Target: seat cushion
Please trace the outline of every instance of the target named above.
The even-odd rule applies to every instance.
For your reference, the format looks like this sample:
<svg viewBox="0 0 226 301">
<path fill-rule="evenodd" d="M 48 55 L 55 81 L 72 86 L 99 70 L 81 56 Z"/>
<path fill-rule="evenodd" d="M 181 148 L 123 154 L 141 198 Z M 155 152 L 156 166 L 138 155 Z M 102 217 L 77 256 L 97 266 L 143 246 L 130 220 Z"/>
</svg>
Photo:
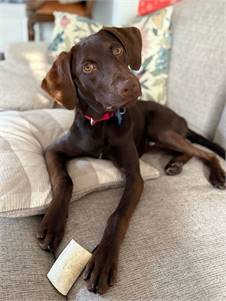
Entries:
<svg viewBox="0 0 226 301">
<path fill-rule="evenodd" d="M 225 191 L 216 190 L 208 183 L 208 169 L 200 161 L 193 159 L 185 165 L 182 174 L 177 176 L 165 176 L 163 169 L 170 157 L 162 154 L 152 154 L 147 156 L 147 161 L 160 170 L 161 174 L 159 180 L 146 182 L 141 200 L 133 216 L 126 236 L 121 248 L 117 284 L 101 297 L 87 291 L 84 280 L 80 278 L 69 293 L 68 300 L 75 301 L 109 300 L 113 301 L 162 300 L 167 301 L 178 300 L 183 301 L 202 300 L 221 300 L 226 294 L 226 247 L 225 243 L 226 237 L 226 212 Z M 71 204 L 65 237 L 56 255 L 58 255 L 72 238 L 84 247 L 90 251 L 100 242 L 107 219 L 117 205 L 122 193 L 123 189 L 116 189 L 90 195 L 79 201 Z M 223 166 L 226 170 L 226 163 L 222 160 Z"/>
<path fill-rule="evenodd" d="M 193 159 L 185 165 L 181 175 L 171 177 L 164 174 L 163 168 L 171 157 L 158 153 L 145 156 L 147 162 L 159 169 L 161 174 L 159 180 L 146 182 L 141 200 L 131 220 L 129 228 L 121 248 L 117 281 L 116 285 L 101 297 L 87 291 L 85 284 L 81 276 L 67 296 L 68 301 L 90 301 L 94 300 L 135 301 L 139 300 L 150 301 L 160 300 L 169 301 L 175 300 L 186 301 L 221 300 L 226 294 L 226 245 L 226 211 L 225 192 L 216 190 L 207 182 L 208 169 L 197 160 Z M 46 276 L 53 262 L 53 258 L 47 253 L 40 250 L 35 238 L 35 234 L 41 218 L 37 216 L 33 217 L 12 219 L 0 218 L 0 245 L 1 273 L 0 300 L 32 300 L 36 301 L 45 300 L 64 300 L 62 296 L 54 290 Z M 90 251 L 99 243 L 108 217 L 116 207 L 122 194 L 122 188 L 93 193 L 70 205 L 69 217 L 64 238 L 58 250 L 55 255 L 57 256 L 72 238 Z M 226 163 L 221 161 L 225 169 Z"/>
<path fill-rule="evenodd" d="M 38 301 L 44 300 L 55 301 L 62 301 L 67 299 L 58 293 L 48 281 L 46 276 L 55 259 L 52 254 L 45 252 L 39 248 L 36 238 L 35 238 L 37 229 L 41 220 L 40 217 L 34 217 L 30 218 L 24 218 L 16 219 L 0 218 L 0 264 L 1 268 L 0 279 L 0 301 L 23 301 L 27 300 Z"/>
<path fill-rule="evenodd" d="M 225 6 L 225 2 L 221 0 L 191 0 L 187 1 L 185 0 L 175 5 L 172 22 L 173 26 L 173 39 L 170 65 L 168 95 L 168 103 L 171 108 L 187 119 L 190 127 L 208 137 L 213 139 L 225 102 L 226 59 L 224 60 L 226 49 L 225 37 L 224 10 Z"/>
</svg>

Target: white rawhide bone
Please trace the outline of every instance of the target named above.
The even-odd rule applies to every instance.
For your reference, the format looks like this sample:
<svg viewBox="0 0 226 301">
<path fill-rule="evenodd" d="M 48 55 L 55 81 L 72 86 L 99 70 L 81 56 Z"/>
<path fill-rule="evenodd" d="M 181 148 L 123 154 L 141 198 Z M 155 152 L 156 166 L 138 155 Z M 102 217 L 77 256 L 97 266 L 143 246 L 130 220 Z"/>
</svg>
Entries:
<svg viewBox="0 0 226 301">
<path fill-rule="evenodd" d="M 59 256 L 55 262 L 47 275 L 48 278 L 53 285 L 61 294 L 66 295 L 71 288 L 76 279 L 78 278 L 87 263 L 91 257 L 91 253 L 89 252 L 72 239 L 70 242 L 62 252 Z"/>
</svg>

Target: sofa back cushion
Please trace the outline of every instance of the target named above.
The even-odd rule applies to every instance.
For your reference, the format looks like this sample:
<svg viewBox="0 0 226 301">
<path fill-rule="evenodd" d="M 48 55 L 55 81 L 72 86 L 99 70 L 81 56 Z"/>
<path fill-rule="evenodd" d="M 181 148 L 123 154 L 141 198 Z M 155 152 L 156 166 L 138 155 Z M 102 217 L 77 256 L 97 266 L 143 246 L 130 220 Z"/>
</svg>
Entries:
<svg viewBox="0 0 226 301">
<path fill-rule="evenodd" d="M 224 108 L 224 109 L 222 113 L 220 121 L 217 127 L 214 139 L 214 142 L 218 143 L 220 145 L 226 150 L 226 102 Z"/>
<path fill-rule="evenodd" d="M 186 118 L 191 127 L 208 137 L 213 138 L 225 103 L 224 90 L 226 75 L 226 62 L 224 58 L 226 49 L 225 37 L 224 14 L 224 1 L 220 0 L 190 0 L 188 1 L 184 0 L 175 6 L 173 17 L 173 42 L 169 76 L 168 105 L 173 109 Z"/>
</svg>

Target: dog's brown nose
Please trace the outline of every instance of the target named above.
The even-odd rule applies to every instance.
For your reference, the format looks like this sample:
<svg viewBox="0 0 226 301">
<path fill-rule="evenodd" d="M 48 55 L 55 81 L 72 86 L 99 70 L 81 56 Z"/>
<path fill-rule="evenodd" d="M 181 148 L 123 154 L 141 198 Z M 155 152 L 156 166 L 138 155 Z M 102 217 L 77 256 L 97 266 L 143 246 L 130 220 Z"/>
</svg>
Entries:
<svg viewBox="0 0 226 301">
<path fill-rule="evenodd" d="M 139 85 L 136 81 L 128 79 L 127 80 L 121 81 L 119 82 L 117 86 L 118 90 L 118 94 L 123 98 L 125 98 L 131 96 L 139 96 L 140 90 Z"/>
</svg>

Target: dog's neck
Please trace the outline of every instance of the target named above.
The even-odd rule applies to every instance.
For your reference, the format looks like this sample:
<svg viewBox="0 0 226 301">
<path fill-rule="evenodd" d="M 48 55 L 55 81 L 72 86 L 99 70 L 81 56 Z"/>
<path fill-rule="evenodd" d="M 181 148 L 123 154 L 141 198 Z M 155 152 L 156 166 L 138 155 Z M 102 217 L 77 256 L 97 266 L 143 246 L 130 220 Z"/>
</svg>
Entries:
<svg viewBox="0 0 226 301">
<path fill-rule="evenodd" d="M 89 104 L 87 104 L 88 103 L 84 101 L 80 101 L 79 103 L 78 110 L 85 119 L 89 120 L 91 126 L 93 126 L 98 123 L 106 121 L 114 117 L 116 117 L 117 122 L 120 127 L 123 119 L 123 116 L 126 112 L 126 108 L 120 108 L 115 111 L 105 111 L 101 105 L 99 104 L 100 107 L 98 112 L 96 109 L 96 101 L 95 103 L 93 102 L 95 106 L 94 105 L 94 109 L 92 105 L 90 105 L 90 102 L 91 103 L 89 99 Z"/>
<path fill-rule="evenodd" d="M 105 112 L 106 112 L 101 104 L 96 102 L 96 101 L 90 98 L 87 99 L 87 98 L 80 96 L 79 99 L 79 106 L 78 104 L 79 109 L 84 116 L 89 116 L 93 118 L 95 120 L 97 120 L 101 118 Z"/>
<path fill-rule="evenodd" d="M 105 112 L 100 119 L 95 119 L 89 115 L 84 115 L 84 118 L 90 121 L 91 126 L 93 126 L 98 123 L 101 122 L 106 121 L 110 119 L 115 116 L 115 113 L 113 112 Z"/>
</svg>

